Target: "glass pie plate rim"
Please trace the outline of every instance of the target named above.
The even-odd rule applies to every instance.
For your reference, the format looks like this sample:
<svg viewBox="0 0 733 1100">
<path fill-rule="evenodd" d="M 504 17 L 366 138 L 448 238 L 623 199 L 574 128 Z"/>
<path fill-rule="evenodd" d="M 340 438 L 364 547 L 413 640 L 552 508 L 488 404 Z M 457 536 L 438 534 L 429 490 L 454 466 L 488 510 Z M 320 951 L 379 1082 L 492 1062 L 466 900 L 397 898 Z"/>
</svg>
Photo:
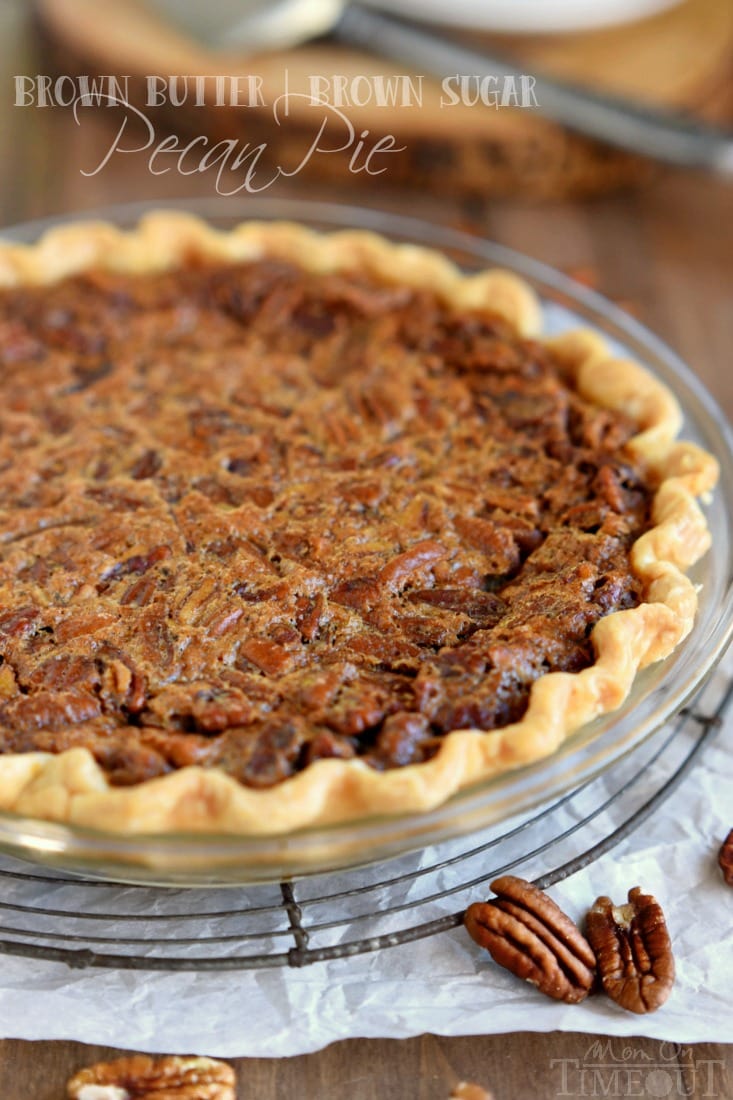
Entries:
<svg viewBox="0 0 733 1100">
<path fill-rule="evenodd" d="M 176 209 L 196 214 L 219 228 L 228 228 L 245 219 L 285 219 L 322 229 L 359 228 L 442 251 L 469 269 L 501 265 L 534 284 L 555 322 L 589 325 L 617 342 L 669 384 L 679 398 L 686 419 L 681 435 L 697 440 L 716 455 L 722 469 L 719 484 L 706 511 L 713 534 L 711 551 L 689 574 L 701 585 L 699 615 L 690 635 L 669 659 L 640 673 L 624 706 L 577 731 L 550 757 L 468 787 L 432 811 L 401 816 L 375 817 L 305 829 L 286 835 L 240 836 L 203 833 L 119 834 L 0 812 L 0 851 L 48 866 L 112 880 L 177 885 L 215 885 L 278 880 L 304 874 L 326 872 L 381 860 L 515 818 L 557 798 L 599 774 L 639 746 L 696 694 L 723 654 L 733 633 L 733 560 L 728 520 L 733 517 L 733 434 L 718 404 L 684 362 L 653 333 L 612 303 L 549 266 L 506 247 L 443 225 L 371 208 L 300 199 L 249 196 L 240 200 L 204 199 L 130 203 L 29 222 L 0 230 L 0 238 L 17 242 L 34 240 L 45 230 L 71 222 L 102 218 L 127 227 L 153 209 Z"/>
</svg>

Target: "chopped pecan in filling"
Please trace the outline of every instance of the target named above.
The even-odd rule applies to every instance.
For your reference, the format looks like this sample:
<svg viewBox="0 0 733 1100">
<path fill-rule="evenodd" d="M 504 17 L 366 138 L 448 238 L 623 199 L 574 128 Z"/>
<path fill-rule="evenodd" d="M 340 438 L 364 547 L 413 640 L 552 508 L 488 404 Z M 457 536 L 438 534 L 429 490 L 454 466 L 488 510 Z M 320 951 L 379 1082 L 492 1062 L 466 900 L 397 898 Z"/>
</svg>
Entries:
<svg viewBox="0 0 733 1100">
<path fill-rule="evenodd" d="M 251 787 L 271 786 L 320 758 L 358 756 L 379 770 L 429 759 L 450 729 L 499 727 L 522 717 L 533 681 L 550 670 L 580 670 L 594 661 L 589 634 L 602 615 L 639 603 L 641 586 L 630 571 L 628 549 L 649 522 L 651 490 L 623 448 L 635 429 L 629 420 L 583 401 L 563 379 L 549 352 L 488 313 L 457 313 L 426 292 L 371 283 L 358 276 L 307 274 L 287 264 L 262 261 L 246 265 L 194 264 L 172 273 L 136 277 L 93 272 L 50 287 L 7 290 L 0 294 L 0 751 L 13 753 L 87 745 L 114 784 L 130 784 L 191 763 L 220 768 Z"/>
</svg>

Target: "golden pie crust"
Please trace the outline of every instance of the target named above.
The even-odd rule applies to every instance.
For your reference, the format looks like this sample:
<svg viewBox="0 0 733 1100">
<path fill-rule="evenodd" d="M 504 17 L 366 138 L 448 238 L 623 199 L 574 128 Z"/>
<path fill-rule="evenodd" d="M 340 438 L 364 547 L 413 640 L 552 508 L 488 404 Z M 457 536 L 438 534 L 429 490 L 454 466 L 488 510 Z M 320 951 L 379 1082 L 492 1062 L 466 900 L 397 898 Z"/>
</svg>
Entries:
<svg viewBox="0 0 733 1100">
<path fill-rule="evenodd" d="M 622 704 L 638 670 L 669 655 L 691 629 L 697 608 L 696 589 L 684 571 L 705 553 L 711 538 L 697 499 L 713 488 L 719 471 L 715 459 L 691 442 L 676 440 L 682 417 L 673 394 L 638 363 L 614 357 L 600 336 L 584 329 L 545 340 L 582 397 L 596 405 L 628 414 L 640 428 L 627 448 L 649 470 L 656 486 L 650 528 L 632 545 L 631 569 L 643 584 L 644 602 L 636 607 L 611 613 L 597 623 L 592 634 L 595 662 L 580 672 L 551 672 L 534 682 L 527 711 L 521 720 L 488 732 L 464 729 L 447 734 L 436 754 L 426 762 L 377 771 L 359 759 L 321 759 L 270 789 L 250 789 L 220 770 L 189 766 L 131 787 L 113 787 L 87 748 L 73 748 L 58 754 L 35 752 L 0 755 L 0 808 L 20 814 L 122 833 L 189 831 L 272 834 L 373 815 L 428 811 L 463 787 L 550 755 L 578 727 Z M 508 320 L 522 335 L 541 338 L 542 314 L 532 290 L 513 274 L 494 270 L 467 276 L 440 254 L 412 245 L 396 245 L 368 232 L 344 232 L 324 236 L 290 223 L 247 223 L 226 234 L 215 231 L 195 217 L 165 211 L 148 216 L 130 233 L 96 221 L 51 230 L 35 246 L 0 245 L 0 288 L 47 284 L 92 268 L 137 274 L 174 269 L 193 256 L 212 261 L 284 260 L 317 273 L 359 272 L 385 284 L 429 289 L 450 306 L 460 309 L 488 309 Z"/>
</svg>

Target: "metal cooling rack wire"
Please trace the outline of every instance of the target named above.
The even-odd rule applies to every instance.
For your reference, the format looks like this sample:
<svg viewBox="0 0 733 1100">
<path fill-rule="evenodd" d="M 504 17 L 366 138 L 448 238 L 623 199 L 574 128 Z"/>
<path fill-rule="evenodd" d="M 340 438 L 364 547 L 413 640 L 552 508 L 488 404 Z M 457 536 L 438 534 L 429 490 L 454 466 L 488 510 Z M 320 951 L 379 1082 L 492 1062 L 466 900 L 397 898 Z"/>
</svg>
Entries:
<svg viewBox="0 0 733 1100">
<path fill-rule="evenodd" d="M 213 892 L 114 886 L 108 883 L 27 871 L 19 860 L 0 866 L 0 953 L 63 963 L 70 967 L 157 970 L 226 970 L 294 967 L 384 949 L 444 932 L 462 923 L 463 908 L 454 908 L 459 899 L 498 875 L 553 855 L 558 862 L 534 881 L 544 889 L 588 866 L 631 834 L 674 792 L 714 735 L 733 697 L 732 679 L 716 692 L 705 712 L 689 709 L 604 774 L 552 802 L 524 821 L 467 848 L 465 839 L 436 847 L 434 857 L 420 863 L 417 856 L 398 857 L 371 869 L 332 874 L 243 891 L 226 889 L 227 905 L 211 909 L 204 903 Z M 39 891 L 60 893 L 67 902 L 56 907 L 40 905 Z M 406 913 L 423 919 L 407 924 Z M 390 930 L 373 932 L 388 923 Z"/>
</svg>

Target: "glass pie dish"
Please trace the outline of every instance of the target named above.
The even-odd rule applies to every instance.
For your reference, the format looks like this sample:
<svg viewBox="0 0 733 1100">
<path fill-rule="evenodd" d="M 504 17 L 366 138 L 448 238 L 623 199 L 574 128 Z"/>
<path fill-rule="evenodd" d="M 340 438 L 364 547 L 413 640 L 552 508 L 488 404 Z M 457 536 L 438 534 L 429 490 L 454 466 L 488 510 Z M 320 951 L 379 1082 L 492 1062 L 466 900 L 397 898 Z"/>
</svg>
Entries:
<svg viewBox="0 0 733 1100">
<path fill-rule="evenodd" d="M 313 228 L 355 228 L 375 231 L 389 239 L 420 244 L 445 253 L 468 272 L 496 266 L 515 272 L 534 287 L 544 304 L 544 330 L 548 335 L 581 326 L 601 332 L 616 350 L 648 366 L 677 396 L 686 418 L 681 434 L 716 455 L 721 465 L 720 486 L 706 508 L 712 539 L 712 550 L 689 572 L 700 591 L 698 615 L 692 633 L 670 658 L 648 668 L 638 678 L 622 707 L 581 728 L 550 758 L 470 787 L 429 813 L 363 819 L 349 824 L 306 829 L 285 835 L 246 837 L 211 834 L 122 835 L 5 814 L 0 815 L 0 849 L 56 867 L 109 878 L 166 883 L 216 884 L 272 880 L 371 862 L 502 822 L 559 796 L 611 767 L 620 756 L 633 751 L 696 692 L 723 652 L 733 624 L 730 596 L 730 525 L 733 461 L 729 430 L 711 398 L 673 353 L 619 310 L 555 272 L 506 249 L 446 228 L 375 211 L 297 201 L 250 198 L 240 203 L 213 201 L 188 202 L 185 208 L 224 230 L 244 219 L 297 221 Z M 93 213 L 124 227 L 132 225 L 149 207 L 137 205 Z M 21 226 L 4 234 L 14 240 L 32 240 L 57 221 Z"/>
</svg>

